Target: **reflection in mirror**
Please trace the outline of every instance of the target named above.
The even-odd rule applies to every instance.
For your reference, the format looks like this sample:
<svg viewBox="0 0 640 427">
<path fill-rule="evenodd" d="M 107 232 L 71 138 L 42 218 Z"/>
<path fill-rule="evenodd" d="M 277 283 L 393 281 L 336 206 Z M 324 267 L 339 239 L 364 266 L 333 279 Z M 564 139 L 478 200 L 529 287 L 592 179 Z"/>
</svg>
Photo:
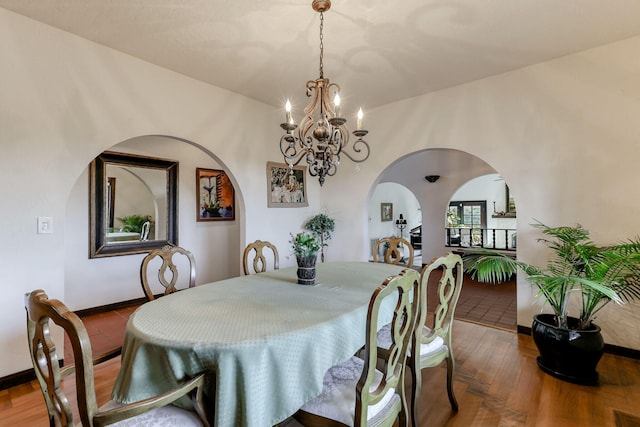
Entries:
<svg viewBox="0 0 640 427">
<path fill-rule="evenodd" d="M 146 252 L 154 248 L 169 244 L 177 244 L 176 204 L 177 190 L 177 174 L 178 164 L 174 161 L 120 153 L 106 152 L 96 158 L 90 165 L 90 258 Z"/>
<path fill-rule="evenodd" d="M 166 174 L 164 170 L 106 163 L 107 185 L 111 188 L 108 192 L 107 244 L 118 241 L 145 240 L 166 240 L 166 227 L 155 227 L 156 223 L 163 224 L 166 219 L 167 206 L 166 201 Z M 143 236 L 143 228 L 148 232 Z M 112 190 L 117 187 L 117 191 Z"/>
</svg>

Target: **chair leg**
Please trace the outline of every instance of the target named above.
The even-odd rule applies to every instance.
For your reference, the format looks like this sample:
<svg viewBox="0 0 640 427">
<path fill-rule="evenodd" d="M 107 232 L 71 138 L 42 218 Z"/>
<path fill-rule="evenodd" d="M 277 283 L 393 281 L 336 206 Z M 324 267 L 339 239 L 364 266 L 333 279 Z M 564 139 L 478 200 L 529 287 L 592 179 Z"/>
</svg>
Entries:
<svg viewBox="0 0 640 427">
<path fill-rule="evenodd" d="M 407 416 L 409 415 L 405 412 L 403 411 L 399 414 L 398 419 L 398 425 L 399 427 L 406 426 L 408 427 Z"/>
<path fill-rule="evenodd" d="M 452 353 L 447 359 L 447 389 L 448 395 L 452 409 L 456 412 L 458 411 L 458 404 L 454 394 L 453 385 L 453 376 L 455 365 L 455 361 Z"/>
<path fill-rule="evenodd" d="M 421 390 L 422 373 L 418 366 L 413 365 L 410 369 L 412 376 L 412 384 L 411 407 L 411 421 L 412 427 L 418 427 L 417 420 L 417 416 L 418 400 L 420 396 Z"/>
</svg>

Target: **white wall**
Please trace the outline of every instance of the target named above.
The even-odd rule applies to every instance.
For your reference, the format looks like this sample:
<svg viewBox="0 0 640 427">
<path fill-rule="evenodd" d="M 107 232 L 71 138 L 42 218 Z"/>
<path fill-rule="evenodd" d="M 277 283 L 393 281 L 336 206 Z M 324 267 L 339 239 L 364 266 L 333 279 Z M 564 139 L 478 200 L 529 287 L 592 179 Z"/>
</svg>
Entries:
<svg viewBox="0 0 640 427">
<path fill-rule="evenodd" d="M 1 377 L 29 368 L 25 339 L 23 293 L 41 287 L 57 298 L 65 298 L 66 235 L 75 225 L 64 221 L 73 191 L 91 158 L 118 143 L 141 135 L 166 135 L 191 141 L 220 162 L 233 178 L 237 193 L 240 241 L 235 244 L 238 252 L 249 240 L 270 239 L 287 253 L 289 232 L 297 231 L 306 217 L 322 210 L 330 213 L 337 223 L 329 248 L 329 259 L 368 259 L 368 202 L 386 167 L 410 154 L 440 149 L 471 155 L 445 155 L 454 177 L 435 169 L 446 165 L 413 164 L 415 155 L 408 158 L 403 184 L 421 199 L 433 197 L 435 207 L 447 202 L 461 183 L 477 175 L 498 172 L 508 181 L 518 203 L 518 257 L 527 262 L 543 263 L 545 258 L 528 223 L 531 217 L 552 225 L 581 222 L 599 243 L 615 242 L 640 232 L 637 219 L 640 213 L 637 159 L 637 143 L 640 132 L 639 37 L 479 81 L 395 103 L 368 112 L 367 124 L 372 153 L 367 162 L 355 165 L 346 159 L 320 191 L 317 183 L 309 180 L 310 207 L 295 209 L 267 209 L 266 204 L 266 160 L 280 160 L 278 150 L 280 111 L 237 95 L 170 72 L 0 9 L 0 94 L 0 190 L 1 198 L 3 297 L 0 306 Z M 598 321 L 608 343 L 640 350 L 640 309 L 638 303 L 604 310 Z M 532 291 L 524 279 L 518 282 L 518 324 L 529 326 L 537 307 L 531 303 Z M 54 234 L 36 235 L 36 217 L 53 216 Z M 443 177 L 433 185 L 423 181 L 426 174 L 438 174 Z M 92 293 L 89 275 L 83 292 Z M 423 217 L 437 217 L 423 207 Z M 72 251 L 85 251 L 84 242 Z M 180 216 L 193 214 L 189 206 Z M 76 304 L 91 303 L 84 296 Z M 432 234 L 423 232 L 423 244 Z"/>
<path fill-rule="evenodd" d="M 385 182 L 377 185 L 368 204 L 369 208 L 369 228 L 368 226 L 369 239 L 378 239 L 382 237 L 393 236 L 395 235 L 400 236 L 400 230 L 396 225 L 396 221 L 402 213 L 404 218 L 407 222 L 407 226 L 404 230 L 403 235 L 407 240 L 409 231 L 421 223 L 420 205 L 418 201 L 411 191 L 402 185 L 390 182 Z M 393 216 L 392 221 L 381 221 L 381 203 L 392 203 L 393 211 Z"/>
<path fill-rule="evenodd" d="M 268 209 L 266 191 L 266 161 L 280 159 L 277 143 L 280 137 L 279 110 L 157 67 L 4 10 L 0 8 L 0 51 L 4 52 L 0 66 L 0 144 L 3 154 L 0 158 L 0 185 L 3 247 L 0 251 L 3 275 L 0 309 L 0 358 L 0 378 L 31 367 L 27 354 L 23 297 L 25 292 L 43 287 L 52 298 L 69 299 L 74 309 L 138 297 L 137 270 L 138 255 L 88 261 L 88 242 L 80 236 L 87 230 L 83 204 L 78 196 L 86 182 L 86 167 L 95 156 L 121 142 L 144 135 L 165 135 L 186 140 L 198 146 L 203 153 L 184 159 L 189 166 L 180 168 L 180 183 L 195 183 L 194 165 L 207 166 L 214 157 L 234 180 L 238 208 L 235 234 L 240 240 L 222 242 L 216 247 L 198 235 L 203 231 L 227 226 L 187 223 L 195 219 L 194 202 L 183 186 L 180 195 L 180 242 L 191 245 L 194 252 L 217 256 L 197 260 L 200 269 L 205 268 L 202 279 L 240 273 L 240 254 L 246 243 L 259 238 L 274 241 L 285 255 L 290 231 L 298 229 L 305 218 L 318 211 L 318 184 L 310 181 L 308 188 L 310 207 L 295 209 Z M 53 217 L 53 234 L 36 234 L 37 216 Z M 145 147 L 149 155 L 172 158 L 171 148 L 155 152 L 153 147 Z M 293 262 L 283 258 L 282 265 Z"/>
</svg>

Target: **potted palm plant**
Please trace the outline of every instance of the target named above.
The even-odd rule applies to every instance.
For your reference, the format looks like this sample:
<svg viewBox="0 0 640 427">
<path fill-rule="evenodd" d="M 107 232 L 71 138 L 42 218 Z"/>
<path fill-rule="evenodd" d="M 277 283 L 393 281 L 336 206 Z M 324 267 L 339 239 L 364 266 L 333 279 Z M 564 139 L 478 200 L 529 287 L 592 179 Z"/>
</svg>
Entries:
<svg viewBox="0 0 640 427">
<path fill-rule="evenodd" d="M 317 255 L 321 247 L 321 246 L 314 234 L 309 232 L 301 232 L 293 236 L 292 233 L 290 242 L 292 246 L 292 251 L 296 257 L 298 268 L 297 272 L 299 284 L 314 284 L 316 275 L 316 265 Z"/>
<path fill-rule="evenodd" d="M 481 249 L 470 251 L 463 257 L 466 272 L 482 281 L 496 283 L 506 280 L 518 270 L 523 271 L 531 284 L 538 288 L 538 296 L 542 297 L 553 313 L 535 314 L 532 329 L 532 335 L 540 353 L 537 362 L 543 370 L 561 379 L 582 384 L 596 384 L 598 380 L 596 366 L 603 353 L 604 345 L 600 329 L 593 321 L 600 310 L 612 301 L 619 304 L 635 299 L 640 299 L 640 241 L 639 237 L 611 246 L 598 246 L 589 238 L 589 232 L 580 225 L 551 227 L 538 222 L 531 225 L 543 233 L 545 237 L 538 239 L 553 252 L 545 269 L 519 261 L 501 253 Z"/>
</svg>

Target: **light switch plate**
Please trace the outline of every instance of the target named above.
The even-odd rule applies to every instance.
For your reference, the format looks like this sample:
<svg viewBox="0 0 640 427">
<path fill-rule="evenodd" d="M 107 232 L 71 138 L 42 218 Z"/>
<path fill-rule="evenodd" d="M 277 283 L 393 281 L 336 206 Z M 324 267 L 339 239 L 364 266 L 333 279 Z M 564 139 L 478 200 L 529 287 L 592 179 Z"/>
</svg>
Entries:
<svg viewBox="0 0 640 427">
<path fill-rule="evenodd" d="M 37 229 L 38 234 L 52 234 L 53 232 L 53 221 L 52 217 L 38 217 L 37 220 Z"/>
</svg>

